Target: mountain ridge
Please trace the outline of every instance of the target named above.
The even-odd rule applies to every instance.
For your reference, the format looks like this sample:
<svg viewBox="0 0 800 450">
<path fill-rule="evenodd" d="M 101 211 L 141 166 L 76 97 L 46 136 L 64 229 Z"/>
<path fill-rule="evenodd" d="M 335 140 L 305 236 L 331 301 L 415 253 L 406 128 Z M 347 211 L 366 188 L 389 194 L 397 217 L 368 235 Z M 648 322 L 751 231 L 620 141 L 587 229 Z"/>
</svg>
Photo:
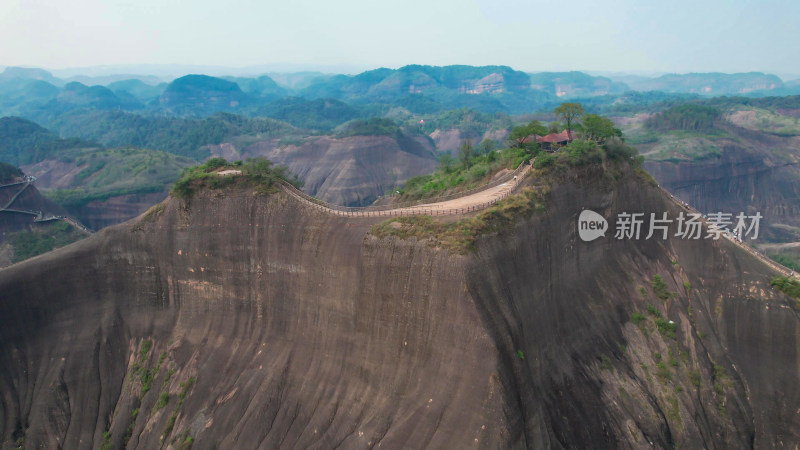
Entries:
<svg viewBox="0 0 800 450">
<path fill-rule="evenodd" d="M 597 166 L 555 172 L 525 181 L 544 189 L 544 209 L 477 237 L 473 253 L 457 255 L 425 238 L 397 234 L 378 238 L 371 230 L 381 219 L 348 219 L 313 211 L 283 193 L 264 195 L 248 189 L 199 192 L 187 203 L 173 198 L 131 222 L 110 228 L 83 241 L 0 272 L 1 363 L 8 368 L 0 378 L 6 412 L 0 420 L 0 442 L 24 441 L 26 445 L 100 445 L 144 447 L 178 444 L 189 438 L 197 448 L 279 446 L 388 446 L 481 448 L 490 445 L 537 448 L 631 446 L 647 441 L 663 447 L 759 447 L 800 441 L 796 406 L 800 400 L 797 342 L 780 338 L 800 333 L 800 322 L 792 300 L 768 287 L 771 270 L 729 242 L 704 240 L 578 241 L 575 218 L 583 206 L 609 217 L 620 211 L 668 211 L 672 217 L 681 209 L 637 171 L 623 169 L 613 177 Z M 405 230 L 408 222 L 398 217 L 388 229 Z M 46 274 L 55 274 L 49 283 L 33 282 Z"/>
</svg>

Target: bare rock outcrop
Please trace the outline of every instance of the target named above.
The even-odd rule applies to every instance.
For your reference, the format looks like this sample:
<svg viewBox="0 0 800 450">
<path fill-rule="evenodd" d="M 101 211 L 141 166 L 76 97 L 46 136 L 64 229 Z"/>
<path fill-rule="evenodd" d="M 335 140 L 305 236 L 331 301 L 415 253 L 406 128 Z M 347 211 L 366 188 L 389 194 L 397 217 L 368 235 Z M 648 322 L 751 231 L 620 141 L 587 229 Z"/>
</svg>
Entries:
<svg viewBox="0 0 800 450">
<path fill-rule="evenodd" d="M 479 237 L 472 250 L 462 254 L 426 239 L 375 236 L 369 231 L 378 219 L 338 217 L 307 208 L 284 193 L 266 195 L 246 190 L 204 191 L 186 203 L 172 198 L 133 221 L 104 230 L 87 239 L 0 272 L 0 442 L 5 449 L 20 442 L 33 448 L 96 448 L 105 442 L 116 448 L 158 448 L 190 443 L 196 448 L 488 448 L 605 448 L 609 447 L 758 448 L 800 444 L 798 363 L 799 321 L 794 301 L 768 287 L 771 270 L 729 242 L 705 240 L 617 240 L 609 237 L 588 243 L 578 240 L 575 222 L 583 207 L 610 217 L 621 211 L 677 213 L 679 207 L 632 170 L 611 177 L 594 168 L 547 178 L 546 209 Z"/>
</svg>

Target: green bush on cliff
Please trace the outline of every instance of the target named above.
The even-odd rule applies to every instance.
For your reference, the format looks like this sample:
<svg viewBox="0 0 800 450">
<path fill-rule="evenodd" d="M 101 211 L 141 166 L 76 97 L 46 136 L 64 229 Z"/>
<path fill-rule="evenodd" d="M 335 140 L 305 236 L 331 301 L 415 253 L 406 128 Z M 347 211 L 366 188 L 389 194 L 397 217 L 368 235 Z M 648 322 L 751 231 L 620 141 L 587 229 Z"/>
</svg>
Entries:
<svg viewBox="0 0 800 450">
<path fill-rule="evenodd" d="M 800 281 L 794 278 L 784 277 L 780 276 L 771 278 L 770 285 L 774 287 L 788 295 L 796 299 L 800 300 Z M 798 302 L 800 305 L 800 301 Z"/>
<path fill-rule="evenodd" d="M 660 318 L 656 318 L 655 323 L 659 330 L 661 334 L 672 339 L 675 339 L 675 333 L 677 330 L 677 324 L 670 320 L 665 320 Z"/>
<path fill-rule="evenodd" d="M 210 158 L 203 164 L 185 169 L 181 177 L 174 185 L 171 193 L 175 197 L 185 199 L 190 198 L 194 192 L 201 188 L 218 189 L 234 185 L 243 185 L 255 188 L 264 193 L 275 192 L 275 183 L 281 180 L 300 188 L 302 184 L 296 176 L 290 176 L 288 168 L 282 165 L 275 166 L 272 162 L 264 158 L 254 158 L 243 161 L 228 162 L 223 158 Z M 222 175 L 218 173 L 227 170 L 235 170 L 241 173 Z"/>
<path fill-rule="evenodd" d="M 600 164 L 606 162 L 625 162 L 635 167 L 640 167 L 643 161 L 636 148 L 628 144 L 620 138 L 614 137 L 607 139 L 602 145 L 590 140 L 577 139 L 553 153 L 542 152 L 535 157 L 534 167 L 541 170 L 553 168 L 558 169 Z"/>
<path fill-rule="evenodd" d="M 565 149 L 572 165 L 577 166 L 601 163 L 604 157 L 604 154 L 600 146 L 593 141 L 587 140 L 575 140 L 566 146 Z"/>
<path fill-rule="evenodd" d="M 155 406 L 154 405 L 154 410 L 156 411 L 164 407 L 165 407 L 169 400 L 169 394 L 166 392 L 162 392 L 159 396 L 158 400 Z"/>
<path fill-rule="evenodd" d="M 454 192 L 468 189 L 488 183 L 493 175 L 503 169 L 514 169 L 529 156 L 524 149 L 512 148 L 489 152 L 488 154 L 474 155 L 464 163 L 458 164 L 446 153 L 440 160 L 441 167 L 432 174 L 413 177 L 407 181 L 398 200 L 412 200 L 440 195 L 446 192 Z"/>
<path fill-rule="evenodd" d="M 478 236 L 484 234 L 501 232 L 513 226 L 517 219 L 543 209 L 540 196 L 536 191 L 530 188 L 526 188 L 519 194 L 513 195 L 485 210 L 476 216 L 463 219 L 456 222 L 446 223 L 435 220 L 431 217 L 422 215 L 416 216 L 394 218 L 372 227 L 371 233 L 380 238 L 394 236 L 403 239 L 413 238 L 422 239 L 430 239 L 431 244 L 452 249 L 461 254 L 473 249 Z"/>
<path fill-rule="evenodd" d="M 665 301 L 672 297 L 673 293 L 669 289 L 667 285 L 664 281 L 659 275 L 655 275 L 651 283 L 654 292 L 658 298 Z"/>
<path fill-rule="evenodd" d="M 778 263 L 786 267 L 795 271 L 800 271 L 800 261 L 794 259 L 790 256 L 786 254 L 775 253 L 767 255 L 772 259 Z"/>
</svg>

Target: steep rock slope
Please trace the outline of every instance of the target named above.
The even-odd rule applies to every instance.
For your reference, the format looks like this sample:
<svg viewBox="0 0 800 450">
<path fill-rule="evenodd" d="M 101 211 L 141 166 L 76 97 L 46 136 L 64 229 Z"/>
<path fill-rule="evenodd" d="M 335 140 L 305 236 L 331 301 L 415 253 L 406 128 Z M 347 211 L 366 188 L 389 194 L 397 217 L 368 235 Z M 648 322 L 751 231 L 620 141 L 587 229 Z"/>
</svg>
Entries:
<svg viewBox="0 0 800 450">
<path fill-rule="evenodd" d="M 195 448 L 362 447 L 463 448 L 510 447 L 636 447 L 649 446 L 696 448 L 791 446 L 799 443 L 798 316 L 792 301 L 767 287 L 770 270 L 728 242 L 701 240 L 614 240 L 610 236 L 586 244 L 576 237 L 576 216 L 584 206 L 610 217 L 621 211 L 679 211 L 660 191 L 629 170 L 612 175 L 593 169 L 559 174 L 542 186 L 547 209 L 476 240 L 474 251 L 460 255 L 432 241 L 370 235 L 375 219 L 345 219 L 304 207 L 286 194 L 260 195 L 247 190 L 201 192 L 186 205 L 173 199 L 134 221 L 102 231 L 91 238 L 0 272 L 0 409 L 0 443 L 87 449 L 104 443 L 149 449 L 192 441 Z"/>
<path fill-rule="evenodd" d="M 690 136 L 677 141 L 674 145 L 682 151 L 690 152 L 697 148 L 709 153 L 692 159 L 676 159 L 652 157 L 644 166 L 668 190 L 702 211 L 734 213 L 745 212 L 752 214 L 759 212 L 765 217 L 761 239 L 779 242 L 800 241 L 800 184 L 800 140 L 796 137 L 785 137 L 743 128 L 727 123 L 721 123 L 715 126 L 725 135 L 700 136 L 694 139 Z M 649 145 L 642 145 L 643 151 L 647 154 Z"/>
<path fill-rule="evenodd" d="M 241 157 L 264 156 L 278 164 L 284 164 L 304 182 L 303 191 L 332 203 L 350 206 L 362 206 L 369 205 L 392 188 L 403 184 L 408 178 L 432 172 L 438 165 L 432 143 L 426 137 L 402 135 L 394 136 L 356 136 L 340 138 L 325 136 L 297 145 L 279 146 L 277 141 L 261 141 L 247 146 L 239 152 L 234 152 L 230 146 L 224 145 L 211 148 L 213 154 L 236 159 Z"/>
<path fill-rule="evenodd" d="M 67 212 L 63 208 L 42 196 L 33 184 L 24 184 L 24 174 L 17 168 L 0 162 L 0 187 L 0 208 L 6 208 L 0 211 L 0 268 L 6 267 L 15 261 L 23 259 L 30 253 L 39 253 L 60 244 L 55 242 L 44 245 L 40 250 L 15 248 L 23 242 L 18 240 L 21 234 L 27 234 L 28 241 L 28 247 L 33 247 L 34 243 L 29 241 L 39 235 L 48 235 L 52 233 L 55 221 L 35 222 L 36 217 L 35 212 L 41 211 L 43 217 L 60 216 L 66 216 Z M 61 230 L 60 234 L 65 235 L 63 241 L 71 242 L 84 235 L 70 225 L 63 224 L 55 228 Z M 18 211 L 30 211 L 35 213 L 31 214 Z"/>
</svg>

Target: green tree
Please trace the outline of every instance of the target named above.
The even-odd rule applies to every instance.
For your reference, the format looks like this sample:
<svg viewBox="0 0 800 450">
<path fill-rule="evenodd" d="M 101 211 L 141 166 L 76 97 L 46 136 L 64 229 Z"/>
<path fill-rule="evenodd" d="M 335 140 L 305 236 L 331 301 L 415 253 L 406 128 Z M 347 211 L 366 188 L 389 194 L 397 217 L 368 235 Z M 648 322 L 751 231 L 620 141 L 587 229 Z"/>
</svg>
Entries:
<svg viewBox="0 0 800 450">
<path fill-rule="evenodd" d="M 574 140 L 564 147 L 564 151 L 568 156 L 570 163 L 576 166 L 598 163 L 602 161 L 602 157 L 600 149 L 595 142 L 586 140 Z"/>
<path fill-rule="evenodd" d="M 577 120 L 585 114 L 585 110 L 580 103 L 575 103 L 565 102 L 555 109 L 554 113 L 564 121 L 566 122 L 566 130 L 571 133 L 573 122 Z"/>
<path fill-rule="evenodd" d="M 529 135 L 527 128 L 527 126 L 521 126 L 517 127 L 514 127 L 511 131 L 508 138 L 509 144 L 512 147 L 520 148 L 524 148 L 525 140 Z"/>
<path fill-rule="evenodd" d="M 596 114 L 586 114 L 582 120 L 584 133 L 587 139 L 592 140 L 599 144 L 603 144 L 607 138 L 614 137 L 622 137 L 622 133 L 610 119 Z"/>
<path fill-rule="evenodd" d="M 452 171 L 455 164 L 455 159 L 450 153 L 444 153 L 438 156 L 439 165 L 445 173 L 449 173 Z"/>
<path fill-rule="evenodd" d="M 470 140 L 463 140 L 459 148 L 459 160 L 465 169 L 469 169 L 471 164 L 471 159 L 475 156 L 475 152 Z"/>
<path fill-rule="evenodd" d="M 547 134 L 547 128 L 537 120 L 533 120 L 527 124 L 528 130 L 532 135 L 542 136 Z"/>
<path fill-rule="evenodd" d="M 479 143 L 477 150 L 479 154 L 489 154 L 497 148 L 497 145 L 495 141 L 490 139 L 485 139 Z"/>
<path fill-rule="evenodd" d="M 526 125 L 515 127 L 513 128 L 509 136 L 509 142 L 512 147 L 530 149 L 536 146 L 535 139 L 531 139 L 532 142 L 525 142 L 526 138 L 533 136 L 542 136 L 547 134 L 547 129 L 537 120 L 533 120 Z"/>
</svg>

